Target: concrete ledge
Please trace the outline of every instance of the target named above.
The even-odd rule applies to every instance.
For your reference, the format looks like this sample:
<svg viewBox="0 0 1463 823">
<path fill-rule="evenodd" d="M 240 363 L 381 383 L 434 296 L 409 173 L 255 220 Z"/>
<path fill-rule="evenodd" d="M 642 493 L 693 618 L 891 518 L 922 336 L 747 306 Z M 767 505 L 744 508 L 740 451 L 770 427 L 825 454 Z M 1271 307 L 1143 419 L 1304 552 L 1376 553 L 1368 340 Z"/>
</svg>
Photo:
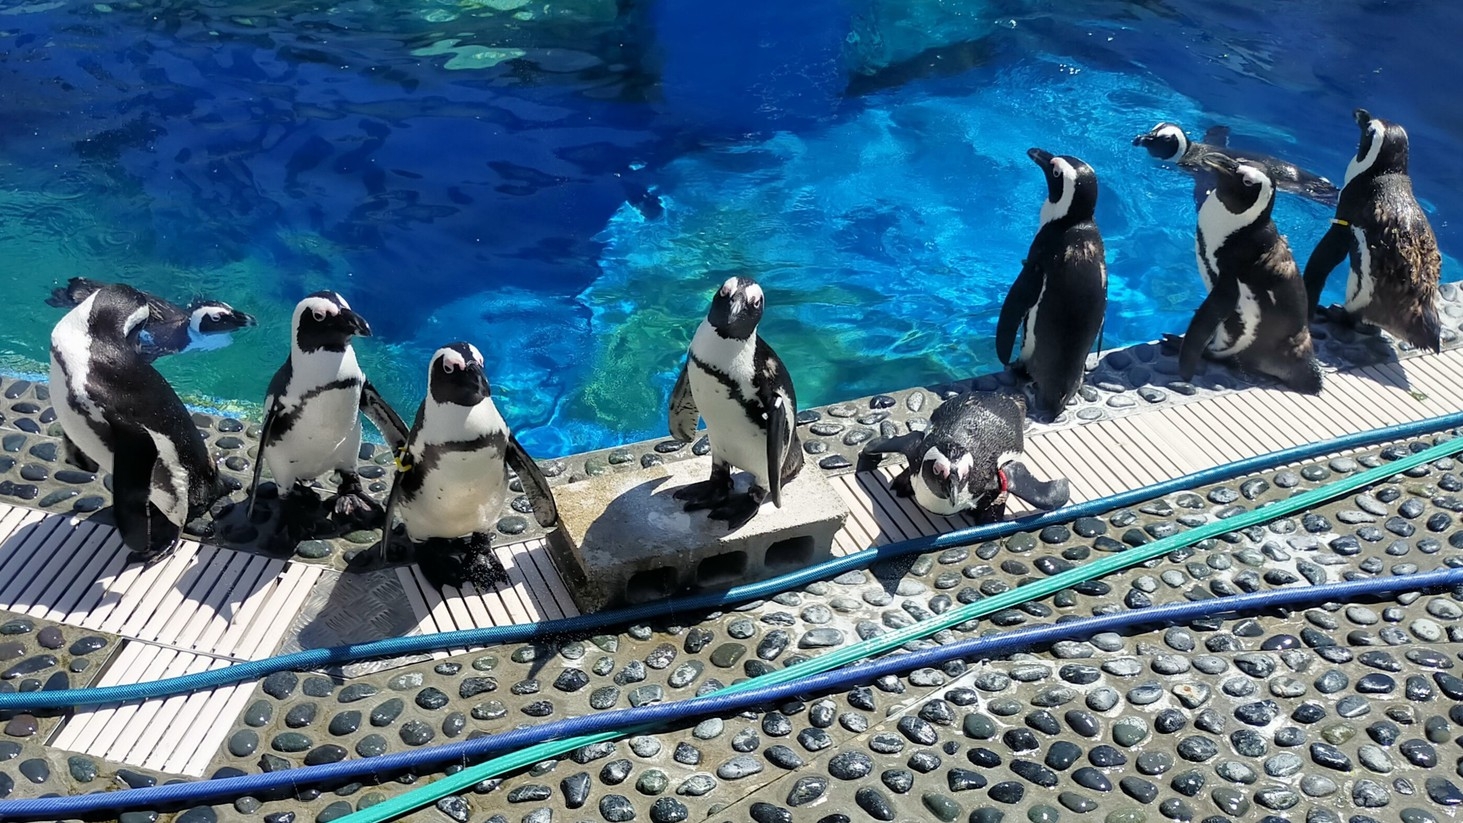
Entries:
<svg viewBox="0 0 1463 823">
<path fill-rule="evenodd" d="M 710 459 L 705 457 L 630 473 L 614 473 L 575 484 L 573 494 L 563 495 L 558 503 L 561 525 L 550 534 L 549 545 L 555 562 L 580 610 L 587 613 L 611 606 L 657 600 L 687 589 L 719 589 L 772 577 L 828 558 L 834 537 L 849 514 L 847 505 L 819 471 L 808 466 L 784 491 L 781 509 L 767 501 L 752 521 L 733 534 L 726 531 L 726 522 L 709 520 L 705 511 L 687 513 L 672 495 L 679 488 L 710 476 Z M 740 473 L 734 476 L 739 493 L 745 490 L 749 477 Z"/>
</svg>

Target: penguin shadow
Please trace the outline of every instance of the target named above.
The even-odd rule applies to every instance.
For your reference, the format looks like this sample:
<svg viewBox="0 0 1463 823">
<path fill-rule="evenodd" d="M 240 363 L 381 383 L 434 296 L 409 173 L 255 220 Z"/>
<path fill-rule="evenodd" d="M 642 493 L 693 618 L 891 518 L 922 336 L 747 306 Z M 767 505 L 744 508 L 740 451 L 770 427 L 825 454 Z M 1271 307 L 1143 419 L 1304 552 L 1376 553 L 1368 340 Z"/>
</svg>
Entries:
<svg viewBox="0 0 1463 823">
<path fill-rule="evenodd" d="M 195 536 L 185 533 L 175 551 L 145 563 L 137 559 L 115 530 L 114 510 L 109 505 L 82 519 L 70 514 L 50 514 L 11 533 L 0 547 L 0 607 L 16 612 L 68 614 L 109 612 L 165 585 L 174 592 L 172 611 L 208 613 L 231 622 L 246 599 L 273 583 L 272 579 L 245 580 L 242 574 L 225 586 L 214 583 L 230 574 L 231 557 L 209 548 Z"/>
<path fill-rule="evenodd" d="M 1410 393 L 1413 389 L 1401 363 L 1403 353 L 1398 346 L 1398 342 L 1375 327 L 1365 324 L 1353 324 L 1338 319 L 1339 307 L 1319 308 L 1310 328 L 1317 357 L 1328 370 L 1352 370 L 1355 375 L 1387 387 L 1397 388 Z"/>
</svg>

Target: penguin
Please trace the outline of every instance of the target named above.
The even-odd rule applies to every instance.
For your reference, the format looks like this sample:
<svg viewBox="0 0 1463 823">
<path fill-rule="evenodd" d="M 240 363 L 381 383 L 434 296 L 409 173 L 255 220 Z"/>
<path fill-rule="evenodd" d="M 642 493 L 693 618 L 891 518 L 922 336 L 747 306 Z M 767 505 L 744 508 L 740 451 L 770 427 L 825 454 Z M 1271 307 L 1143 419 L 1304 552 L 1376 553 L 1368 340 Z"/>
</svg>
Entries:
<svg viewBox="0 0 1463 823">
<path fill-rule="evenodd" d="M 185 524 L 202 514 L 228 491 L 188 410 L 164 377 L 137 352 L 136 338 L 150 317 L 148 296 L 127 285 L 104 285 L 91 292 L 53 327 L 50 350 L 50 384 L 67 462 L 86 471 L 111 473 L 115 524 L 133 559 L 151 563 L 174 552 Z"/>
<path fill-rule="evenodd" d="M 331 505 L 336 521 L 363 527 L 375 525 L 385 514 L 381 506 L 366 494 L 356 470 L 362 435 L 360 415 L 363 411 L 381 432 L 394 452 L 406 444 L 406 426 L 361 372 L 350 341 L 353 336 L 371 336 L 369 324 L 338 293 L 321 290 L 302 299 L 293 310 L 291 352 L 270 383 L 265 401 L 266 412 L 253 474 L 250 516 L 256 501 L 262 467 L 267 462 L 282 496 L 284 531 L 270 545 L 280 552 L 304 539 L 318 500 L 304 482 L 334 469 L 341 478 Z"/>
<path fill-rule="evenodd" d="M 1356 154 L 1349 162 L 1334 220 L 1307 261 L 1304 278 L 1310 310 L 1315 310 L 1326 281 L 1333 269 L 1349 254 L 1350 268 L 1345 302 L 1336 319 L 1349 324 L 1366 321 L 1420 349 L 1441 351 L 1441 326 L 1438 309 L 1441 257 L 1433 230 L 1415 198 L 1408 170 L 1409 139 L 1401 125 L 1376 118 L 1363 108 L 1353 113 L 1362 133 Z"/>
<path fill-rule="evenodd" d="M 255 318 L 221 301 L 206 299 L 194 300 L 184 307 L 143 291 L 149 307 L 149 315 L 138 336 L 140 351 L 146 361 L 151 362 L 162 356 L 186 352 L 215 350 L 231 344 L 233 332 L 256 324 Z M 73 308 L 106 284 L 85 278 L 72 277 L 65 286 L 53 290 L 46 304 L 60 308 Z"/>
<path fill-rule="evenodd" d="M 905 470 L 895 477 L 891 487 L 901 497 L 913 497 L 921 507 L 933 513 L 948 516 L 969 510 L 981 524 L 1002 519 L 1009 493 L 1041 510 L 1052 510 L 1067 504 L 1071 494 L 1066 478 L 1040 482 L 1016 458 L 1022 453 L 1026 411 L 1024 398 L 994 393 L 969 391 L 949 399 L 936 408 L 925 431 L 872 441 L 863 448 L 862 455 L 903 454 L 908 462 Z"/>
<path fill-rule="evenodd" d="M 1048 192 L 1040 213 L 1040 224 L 1021 270 L 1003 302 L 997 325 L 996 348 L 1001 362 L 1012 365 L 1012 350 L 1019 326 L 1024 339 L 1015 365 L 1035 381 L 1037 408 L 1055 418 L 1076 392 L 1084 375 L 1087 355 L 1101 335 L 1106 305 L 1105 246 L 1093 216 L 1099 189 L 1094 169 L 1080 159 L 1031 148 L 1027 155 L 1043 170 Z"/>
<path fill-rule="evenodd" d="M 685 502 L 685 511 L 710 509 L 709 518 L 727 521 L 732 532 L 749 522 L 767 498 L 781 508 L 781 489 L 803 469 L 803 456 L 795 426 L 797 411 L 794 385 L 785 365 L 756 330 L 765 309 L 762 287 L 748 277 L 728 277 L 714 296 L 706 318 L 698 327 L 672 392 L 669 410 L 670 435 L 685 442 L 694 441 L 698 416 L 706 420 L 713 462 L 710 479 L 683 487 L 674 493 L 674 498 Z M 731 471 L 734 467 L 754 476 L 748 493 L 733 499 Z"/>
<path fill-rule="evenodd" d="M 1340 192 L 1331 181 L 1278 158 L 1262 153 L 1228 147 L 1230 129 L 1226 126 L 1212 126 L 1198 142 L 1191 142 L 1181 127 L 1167 122 L 1156 125 L 1151 131 L 1133 138 L 1133 146 L 1143 146 L 1153 157 L 1172 163 L 1195 176 L 1195 206 L 1201 207 L 1208 193 L 1215 185 L 1214 176 L 1204 167 L 1203 158 L 1217 153 L 1261 167 L 1280 190 L 1296 194 L 1328 206 L 1335 206 Z"/>
<path fill-rule="evenodd" d="M 508 469 L 515 471 L 541 527 L 552 527 L 557 520 L 557 508 L 546 477 L 513 434 L 494 405 L 481 351 L 467 342 L 456 342 L 438 349 L 429 363 L 428 392 L 418 409 L 389 494 L 380 554 L 388 558 L 394 518 L 401 519 L 407 538 L 416 545 L 416 559 L 425 577 L 436 586 L 472 584 L 485 591 L 495 582 L 508 583 L 507 573 L 491 550 L 492 535 L 502 506 L 510 494 Z M 368 549 L 351 562 L 354 567 L 368 564 L 374 559 Z"/>
<path fill-rule="evenodd" d="M 1296 391 L 1313 394 L 1321 392 L 1324 381 L 1307 325 L 1305 288 L 1287 242 L 1273 223 L 1274 184 L 1261 167 L 1213 153 L 1204 158 L 1204 164 L 1216 174 L 1217 184 L 1199 211 L 1196 239 L 1196 254 L 1199 272 L 1209 291 L 1186 331 L 1180 347 L 1179 374 L 1185 381 L 1192 378 L 1203 355 L 1231 361 L 1238 366 L 1274 376 Z"/>
</svg>

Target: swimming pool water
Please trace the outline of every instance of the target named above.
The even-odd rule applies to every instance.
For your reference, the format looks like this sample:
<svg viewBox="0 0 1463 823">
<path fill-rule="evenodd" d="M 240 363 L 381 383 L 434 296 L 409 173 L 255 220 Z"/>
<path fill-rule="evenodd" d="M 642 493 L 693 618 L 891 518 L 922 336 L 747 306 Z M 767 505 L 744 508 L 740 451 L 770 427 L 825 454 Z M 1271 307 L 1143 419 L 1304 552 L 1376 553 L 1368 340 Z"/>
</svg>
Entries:
<svg viewBox="0 0 1463 823">
<path fill-rule="evenodd" d="M 855 0 L 705 2 L 461 0 L 334 4 L 17 2 L 0 1 L 0 285 L 9 302 L 0 334 L 0 371 L 43 372 L 53 310 L 42 299 L 70 275 L 124 281 L 181 301 L 198 293 L 227 300 L 261 319 L 225 350 L 166 358 L 158 365 L 191 403 L 252 414 L 287 347 L 289 307 L 309 290 L 337 288 L 374 324 L 375 337 L 356 346 L 370 376 L 406 416 L 424 392 L 426 360 L 440 344 L 466 338 L 484 350 L 500 407 L 532 453 L 546 457 L 665 434 L 665 397 L 712 290 L 731 273 L 755 276 L 769 293 L 763 333 L 790 364 L 803 406 L 994 370 L 994 318 L 1034 232 L 1045 185 L 1024 151 L 1032 146 L 1081 157 L 1097 169 L 1110 278 L 1106 347 L 1182 332 L 1203 294 L 1194 261 L 1190 179 L 1153 161 L 1129 141 L 1162 119 L 1183 123 L 1194 137 L 1216 121 L 1232 126 L 1234 144 L 1272 152 L 1339 181 L 1358 136 L 1350 114 L 1357 105 L 1404 124 L 1412 135 L 1414 179 L 1453 274 L 1460 237 L 1449 217 L 1463 209 L 1463 108 L 1449 86 L 1463 25 L 1445 4 L 1411 2 L 1242 4 L 1195 0 L 1066 3 Z M 1282 196 L 1274 216 L 1303 264 L 1330 215 L 1323 206 Z"/>
</svg>

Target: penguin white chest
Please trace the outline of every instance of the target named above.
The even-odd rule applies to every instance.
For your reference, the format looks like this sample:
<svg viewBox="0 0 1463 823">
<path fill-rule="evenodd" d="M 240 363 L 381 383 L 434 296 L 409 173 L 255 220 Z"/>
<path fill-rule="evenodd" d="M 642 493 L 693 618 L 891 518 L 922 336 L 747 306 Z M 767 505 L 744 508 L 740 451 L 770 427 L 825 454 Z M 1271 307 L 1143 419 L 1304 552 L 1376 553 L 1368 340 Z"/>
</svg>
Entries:
<svg viewBox="0 0 1463 823">
<path fill-rule="evenodd" d="M 1046 296 L 1048 280 L 1044 277 L 1036 300 L 1024 318 L 1022 344 L 1018 360 L 1023 363 L 1029 363 L 1037 350 L 1038 329 L 1037 318 Z"/>
<path fill-rule="evenodd" d="M 432 537 L 455 538 L 492 530 L 509 490 L 507 470 L 500 451 L 495 448 L 470 452 L 444 451 L 426 474 L 421 487 L 411 500 L 398 504 L 397 511 L 412 540 L 421 541 Z"/>
<path fill-rule="evenodd" d="M 1354 253 L 1350 269 L 1344 307 L 1349 312 L 1358 312 L 1365 308 L 1372 302 L 1375 284 L 1371 253 L 1364 230 L 1354 226 L 1352 228 Z"/>
<path fill-rule="evenodd" d="M 348 347 L 343 354 L 316 353 L 296 360 L 291 380 L 284 392 L 282 413 L 292 417 L 292 426 L 276 437 L 265 451 L 265 458 L 277 481 L 284 487 L 299 479 L 311 479 L 333 469 L 354 469 L 360 447 L 362 430 L 360 407 L 363 379 L 352 351 Z"/>
<path fill-rule="evenodd" d="M 1254 342 L 1260 326 L 1261 318 L 1261 306 L 1257 296 L 1250 286 L 1242 282 L 1238 286 L 1239 295 L 1234 312 L 1220 324 L 1209 345 L 1209 351 L 1218 356 L 1231 356 L 1245 350 Z M 1232 333 L 1232 326 L 1236 327 Z"/>
<path fill-rule="evenodd" d="M 692 356 L 687 371 L 693 397 L 702 417 L 706 422 L 714 458 L 753 474 L 757 485 L 767 489 L 770 485 L 767 455 L 766 415 L 764 411 L 748 412 L 757 405 L 755 387 L 752 380 L 754 372 L 755 337 L 744 341 L 723 339 L 704 321 L 693 339 L 690 351 Z"/>
<path fill-rule="evenodd" d="M 490 399 L 468 410 L 462 407 L 434 406 L 425 411 L 423 428 L 409 449 L 414 461 L 413 471 L 423 471 L 420 488 L 408 499 L 399 501 L 397 510 L 411 538 L 418 541 L 434 537 L 455 538 L 492 530 L 509 491 L 507 468 L 503 457 L 508 429 Z"/>
</svg>

